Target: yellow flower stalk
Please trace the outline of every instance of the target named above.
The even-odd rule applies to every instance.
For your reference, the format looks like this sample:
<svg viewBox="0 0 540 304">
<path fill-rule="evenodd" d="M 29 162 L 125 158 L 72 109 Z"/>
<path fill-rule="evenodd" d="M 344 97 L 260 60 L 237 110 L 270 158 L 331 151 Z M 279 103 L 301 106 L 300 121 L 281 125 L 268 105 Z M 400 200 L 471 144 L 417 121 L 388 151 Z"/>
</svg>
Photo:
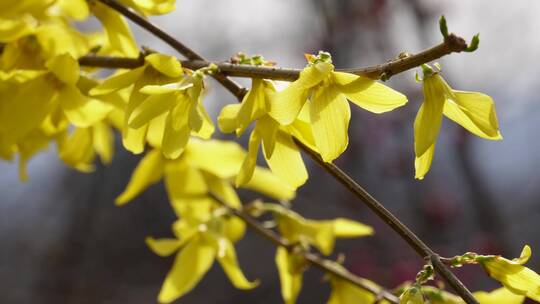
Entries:
<svg viewBox="0 0 540 304">
<path fill-rule="evenodd" d="M 519 258 L 516 258 L 511 260 L 498 256 L 477 256 L 476 261 L 480 263 L 491 277 L 499 282 L 508 289 L 515 294 L 525 296 L 540 303 L 540 275 L 534 271 L 524 266 L 523 266 L 529 259 L 531 255 L 531 249 L 527 244 L 523 249 Z"/>
<path fill-rule="evenodd" d="M 493 100 L 490 96 L 477 92 L 472 92 L 453 90 L 441 76 L 439 72 L 434 70 L 427 65 L 423 65 L 424 76 L 423 81 L 423 85 L 424 101 L 418 112 L 414 124 L 414 128 L 415 172 L 415 178 L 422 180 L 429 170 L 432 162 L 435 150 L 436 140 L 440 130 L 443 115 L 460 125 L 472 133 L 480 137 L 491 140 L 501 140 L 502 138 L 499 128 Z"/>
<path fill-rule="evenodd" d="M 289 125 L 297 118 L 305 104 L 309 101 L 309 116 L 313 131 L 316 149 L 325 162 L 331 162 L 344 152 L 348 144 L 348 127 L 350 119 L 350 109 L 347 99 L 362 108 L 374 113 L 382 113 L 392 110 L 405 104 L 408 100 L 404 95 L 373 80 L 365 77 L 335 71 L 328 53 L 320 52 L 318 57 L 309 55 L 310 64 L 301 72 L 299 78 L 278 94 L 270 110 L 270 115 L 282 125 Z"/>
<path fill-rule="evenodd" d="M 238 207 L 240 202 L 231 183 L 235 178 L 245 156 L 245 152 L 237 143 L 215 140 L 200 141 L 202 140 L 192 139 L 188 143 L 184 152 L 180 157 L 174 160 L 167 160 L 159 149 L 152 150 L 143 158 L 135 170 L 130 181 L 122 194 L 117 197 L 116 204 L 121 205 L 133 199 L 151 185 L 156 183 L 165 177 L 165 185 L 171 202 L 177 211 L 191 199 L 201 196 L 205 197 L 207 192 L 211 191 L 220 196 L 233 207 Z M 256 168 L 253 179 L 243 187 L 257 191 L 279 200 L 289 200 L 293 198 L 295 193 L 276 177 L 267 170 Z"/>
<path fill-rule="evenodd" d="M 259 148 L 262 144 L 264 157 L 268 165 L 274 173 L 288 184 L 290 188 L 295 189 L 304 184 L 308 177 L 299 149 L 294 142 L 292 136 L 293 135 L 309 146 L 314 144 L 313 136 L 308 122 L 297 119 L 288 126 L 282 126 L 268 114 L 276 91 L 272 82 L 260 79 L 252 79 L 252 89 L 246 94 L 241 104 L 235 104 L 224 107 L 218 119 L 219 127 L 225 133 L 235 132 L 239 137 L 252 122 L 256 122 L 249 138 L 249 144 L 248 153 L 236 180 L 236 186 L 242 186 L 251 180 L 256 163 Z"/>
<path fill-rule="evenodd" d="M 143 152 L 147 141 L 158 142 L 164 141 L 159 134 L 163 134 L 164 116 L 160 119 L 154 119 L 136 128 L 130 127 L 130 120 L 135 113 L 145 107 L 144 104 L 150 96 L 139 91 L 144 87 L 150 85 L 155 85 L 178 82 L 182 79 L 183 69 L 175 57 L 159 54 L 152 54 L 145 57 L 145 62 L 144 66 L 125 72 L 114 75 L 108 78 L 100 84 L 90 90 L 89 94 L 93 96 L 102 96 L 117 92 L 132 86 L 130 93 L 128 102 L 125 109 L 124 125 L 122 135 L 123 144 L 126 149 L 137 154 Z M 153 97 L 150 101 L 160 98 Z"/>
<path fill-rule="evenodd" d="M 147 245 L 157 254 L 161 256 L 168 256 L 177 252 L 175 261 L 164 281 L 158 297 L 159 303 L 169 303 L 183 296 L 194 288 L 210 268 L 216 259 L 234 286 L 240 289 L 250 289 L 258 286 L 258 281 L 250 282 L 245 276 L 239 266 L 234 246 L 235 242 L 242 238 L 245 232 L 245 224 L 239 219 L 235 217 L 227 217 L 223 210 L 212 208 L 208 205 L 206 212 L 180 219 L 172 226 L 176 239 L 155 239 L 149 236 L 146 240 Z"/>
</svg>

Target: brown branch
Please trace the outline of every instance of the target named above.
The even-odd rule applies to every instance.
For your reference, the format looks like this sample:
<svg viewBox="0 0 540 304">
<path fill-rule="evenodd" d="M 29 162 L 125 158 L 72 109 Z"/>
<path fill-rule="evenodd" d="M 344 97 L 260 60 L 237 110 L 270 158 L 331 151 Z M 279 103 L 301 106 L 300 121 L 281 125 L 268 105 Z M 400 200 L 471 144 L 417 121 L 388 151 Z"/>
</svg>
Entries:
<svg viewBox="0 0 540 304">
<path fill-rule="evenodd" d="M 435 269 L 465 302 L 469 304 L 478 304 L 478 302 L 471 293 L 455 275 L 451 272 L 447 266 L 442 263 L 439 256 L 435 253 L 396 217 L 351 178 L 335 165 L 331 163 L 324 162 L 317 153 L 298 141 L 295 142 L 314 160 L 336 179 L 354 194 L 382 219 L 408 243 L 423 258 L 431 261 Z M 189 59 L 194 60 L 206 60 L 145 19 L 138 15 L 115 0 L 97 0 L 116 10 L 131 20 L 163 40 Z M 403 61 L 416 64 L 416 66 L 423 62 L 417 57 L 413 61 L 407 58 L 415 58 L 414 56 L 409 56 L 399 60 L 391 66 L 397 68 L 394 70 L 388 69 L 387 64 L 382 64 L 376 70 L 379 74 L 386 77 L 413 67 L 404 65 Z M 454 35 L 449 35 L 443 44 L 450 44 L 445 47 L 433 47 L 431 52 L 438 52 L 443 55 L 465 50 L 464 48 L 452 46 L 454 42 L 464 42 L 464 40 Z M 217 74 L 216 76 L 222 75 L 217 79 L 241 101 L 245 93 L 244 89 L 221 74 Z M 428 56 L 423 52 L 424 59 L 434 60 L 433 56 Z"/>
<path fill-rule="evenodd" d="M 365 283 L 363 279 L 343 268 L 338 268 L 333 266 L 336 262 L 323 258 L 319 255 L 304 249 L 299 251 L 299 253 L 307 262 L 323 271 L 324 272 L 333 275 L 371 293 L 377 297 L 383 298 L 391 303 L 398 304 L 399 300 L 396 296 L 389 291 L 382 288 L 377 288 L 371 285 Z M 284 247 L 290 252 L 294 250 L 296 246 L 287 239 L 281 236 L 272 230 L 265 228 L 255 219 L 242 209 L 236 209 L 231 207 L 223 200 L 211 192 L 208 195 L 222 206 L 228 209 L 228 211 L 241 219 L 252 229 L 258 234 L 272 242 L 274 245 Z"/>
<path fill-rule="evenodd" d="M 463 39 L 452 34 L 442 43 L 423 51 L 415 55 L 409 55 L 402 58 L 395 59 L 379 65 L 364 68 L 342 69 L 337 69 L 337 71 L 345 72 L 377 79 L 383 78 L 387 79 L 392 76 L 447 55 L 454 52 L 460 52 L 466 49 L 467 45 Z M 259 66 L 248 65 L 244 64 L 237 64 L 226 62 L 211 62 L 199 59 L 192 60 L 180 60 L 182 66 L 194 70 L 208 66 L 213 63 L 218 67 L 219 74 L 227 76 L 271 79 L 275 80 L 292 81 L 297 80 L 302 69 Z M 84 56 L 78 62 L 82 65 L 107 68 L 135 68 L 144 65 L 144 58 L 127 58 L 96 56 Z"/>
</svg>

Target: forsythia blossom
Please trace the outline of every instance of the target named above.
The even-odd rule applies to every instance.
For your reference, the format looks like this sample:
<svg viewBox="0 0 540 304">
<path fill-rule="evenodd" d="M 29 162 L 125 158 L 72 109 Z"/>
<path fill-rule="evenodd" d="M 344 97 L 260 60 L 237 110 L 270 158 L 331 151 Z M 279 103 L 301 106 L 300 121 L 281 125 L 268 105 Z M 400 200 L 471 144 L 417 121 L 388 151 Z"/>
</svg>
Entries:
<svg viewBox="0 0 540 304">
<path fill-rule="evenodd" d="M 371 79 L 353 74 L 334 71 L 334 67 L 331 63 L 330 54 L 321 51 L 318 57 L 307 55 L 310 64 L 300 73 L 300 77 L 284 90 L 278 93 L 270 111 L 270 115 L 283 126 L 293 123 L 307 102 L 309 118 L 313 132 L 316 149 L 320 154 L 324 161 L 331 162 L 342 154 L 348 145 L 348 128 L 350 117 L 350 109 L 347 99 L 360 107 L 374 113 L 381 113 L 389 111 L 403 105 L 407 102 L 407 98 L 402 94 Z"/>
<path fill-rule="evenodd" d="M 476 259 L 484 268 L 489 275 L 515 294 L 525 296 L 533 300 L 540 302 L 540 275 L 534 271 L 524 266 L 531 256 L 531 249 L 527 244 L 523 249 L 519 258 L 516 258 L 511 260 L 498 256 L 479 256 Z"/>
<path fill-rule="evenodd" d="M 116 204 L 124 204 L 131 200 L 151 185 L 165 178 L 165 184 L 171 203 L 175 206 L 182 205 L 201 195 L 205 196 L 210 191 L 220 196 L 232 206 L 238 207 L 240 202 L 231 183 L 236 176 L 246 154 L 239 145 L 233 142 L 213 140 L 203 141 L 192 139 L 188 144 L 183 154 L 175 160 L 166 159 L 159 149 L 149 151 L 136 168 L 125 190 L 116 200 Z M 291 200 L 294 196 L 294 192 L 288 189 L 283 183 L 267 170 L 256 168 L 253 179 L 243 187 L 258 191 L 279 200 Z"/>
<path fill-rule="evenodd" d="M 429 170 L 432 162 L 435 150 L 436 140 L 440 130 L 443 115 L 457 123 L 472 133 L 480 137 L 492 140 L 501 140 L 502 138 L 499 128 L 494 104 L 491 97 L 482 93 L 453 90 L 441 76 L 439 72 L 434 70 L 427 65 L 423 65 L 424 76 L 423 81 L 423 85 L 424 101 L 418 112 L 414 124 L 414 142 L 416 179 L 423 179 Z"/>
<path fill-rule="evenodd" d="M 205 204 L 204 212 L 186 214 L 172 226 L 177 239 L 155 239 L 150 237 L 146 239 L 148 246 L 157 254 L 161 256 L 168 256 L 178 251 L 175 261 L 163 284 L 157 300 L 161 303 L 169 303 L 180 297 L 194 288 L 217 259 L 223 269 L 235 287 L 242 289 L 250 289 L 258 285 L 257 281 L 251 282 L 245 277 L 239 266 L 234 245 L 244 235 L 245 225 L 241 220 L 235 217 L 228 217 L 224 209 L 212 208 L 210 204 Z"/>
<path fill-rule="evenodd" d="M 304 248 L 308 248 L 312 245 L 321 251 L 325 256 L 331 254 L 334 248 L 334 243 L 336 238 L 347 238 L 368 236 L 373 234 L 373 229 L 366 225 L 350 220 L 342 218 L 331 220 L 309 220 L 304 218 L 298 214 L 280 205 L 257 202 L 250 207 L 259 215 L 265 212 L 271 212 L 277 224 L 279 230 L 286 239 L 294 243 L 297 243 Z M 302 286 L 302 280 L 305 262 L 302 256 L 293 251 L 289 252 L 286 248 L 278 247 L 276 253 L 275 261 L 279 272 L 282 296 L 286 304 L 290 304 L 295 303 Z"/>
<path fill-rule="evenodd" d="M 314 142 L 313 137 L 309 123 L 301 118 L 296 119 L 293 123 L 287 126 L 282 126 L 268 114 L 273 102 L 276 91 L 272 82 L 260 79 L 253 79 L 251 89 L 244 98 L 241 104 L 235 104 L 224 107 L 218 119 L 219 126 L 222 131 L 227 133 L 235 131 L 239 137 L 252 122 L 257 121 L 249 139 L 249 150 L 236 181 L 237 187 L 246 184 L 251 180 L 256 163 L 259 147 L 262 143 L 264 157 L 268 165 L 274 173 L 288 184 L 290 188 L 295 189 L 304 184 L 308 177 L 299 149 L 293 141 L 293 135 L 306 144 L 312 146 Z"/>
</svg>

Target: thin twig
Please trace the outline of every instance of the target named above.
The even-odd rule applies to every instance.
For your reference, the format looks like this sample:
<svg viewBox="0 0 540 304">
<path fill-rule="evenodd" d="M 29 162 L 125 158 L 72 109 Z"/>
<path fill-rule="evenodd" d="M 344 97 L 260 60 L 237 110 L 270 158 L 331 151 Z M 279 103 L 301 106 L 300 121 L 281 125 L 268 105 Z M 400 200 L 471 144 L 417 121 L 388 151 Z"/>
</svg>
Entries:
<svg viewBox="0 0 540 304">
<path fill-rule="evenodd" d="M 398 304 L 399 300 L 396 296 L 389 291 L 365 283 L 363 279 L 355 275 L 343 268 L 338 268 L 333 266 L 336 262 L 323 258 L 319 255 L 304 249 L 297 252 L 312 265 L 318 268 L 324 272 L 340 278 L 354 285 L 371 293 L 377 297 L 382 297 L 391 303 Z M 223 200 L 211 192 L 208 195 L 217 202 L 233 214 L 241 219 L 252 229 L 260 235 L 272 242 L 274 245 L 283 247 L 290 252 L 294 250 L 295 246 L 287 239 L 281 236 L 272 230 L 265 228 L 255 219 L 242 209 L 236 209 L 231 207 Z"/>
<path fill-rule="evenodd" d="M 443 43 L 423 51 L 415 55 L 408 55 L 402 58 L 395 59 L 383 64 L 365 68 L 337 69 L 337 71 L 345 72 L 377 79 L 383 78 L 387 79 L 394 75 L 418 66 L 454 52 L 459 52 L 463 50 L 467 47 L 465 40 L 452 34 Z M 219 74 L 227 76 L 271 79 L 275 80 L 292 81 L 296 80 L 299 76 L 301 69 L 247 65 L 227 62 L 211 62 L 199 59 L 193 60 L 180 60 L 182 66 L 194 70 L 214 64 L 217 66 Z M 98 56 L 86 56 L 79 59 L 79 63 L 82 65 L 107 68 L 135 68 L 144 65 L 144 58 L 129 58 Z"/>
<path fill-rule="evenodd" d="M 469 304 L 478 304 L 478 302 L 471 293 L 440 259 L 439 255 L 436 254 L 396 217 L 351 178 L 335 165 L 331 163 L 324 162 L 316 152 L 311 150 L 300 142 L 295 142 L 314 160 L 342 184 L 353 193 L 404 239 L 405 239 L 410 246 L 415 249 L 420 256 L 431 261 L 435 269 L 465 302 Z M 189 59 L 194 60 L 206 60 L 145 19 L 138 15 L 115 0 L 97 0 L 116 10 L 131 20 L 163 40 Z M 222 77 L 220 82 L 236 96 L 241 101 L 245 93 L 244 89 L 234 82 L 230 82 L 226 76 L 217 73 Z M 410 56 L 401 60 L 395 71 L 390 69 L 386 66 L 386 70 L 380 70 L 380 75 L 384 75 L 385 78 L 394 73 L 401 72 L 414 66 L 407 66 L 402 63 L 406 59 L 415 56 Z M 423 51 L 425 62 L 418 58 L 413 61 L 416 66 L 434 59 L 433 56 L 427 56 Z M 444 55 L 465 50 L 460 48 L 448 47 L 446 53 L 442 52 L 441 55 Z M 448 43 L 452 45 L 454 40 L 464 42 L 464 40 L 454 35 L 449 35 L 456 38 L 446 39 L 444 44 Z M 440 48 L 433 47 L 431 53 Z M 385 67 L 384 63 L 379 67 Z"/>
</svg>

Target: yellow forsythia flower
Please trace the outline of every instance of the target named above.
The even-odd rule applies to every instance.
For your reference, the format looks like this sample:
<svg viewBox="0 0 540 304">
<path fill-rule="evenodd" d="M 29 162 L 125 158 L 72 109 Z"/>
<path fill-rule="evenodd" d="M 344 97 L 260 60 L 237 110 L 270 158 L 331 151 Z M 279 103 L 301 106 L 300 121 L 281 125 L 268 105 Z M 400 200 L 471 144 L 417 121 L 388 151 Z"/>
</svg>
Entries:
<svg viewBox="0 0 540 304">
<path fill-rule="evenodd" d="M 293 243 L 298 243 L 302 246 L 308 247 L 312 245 L 319 249 L 323 254 L 328 255 L 332 253 L 336 238 L 346 238 L 366 236 L 373 234 L 373 229 L 366 225 L 351 220 L 340 218 L 332 220 L 309 220 L 304 218 L 298 214 L 280 205 L 274 204 L 267 204 L 258 202 L 251 206 L 258 214 L 267 211 L 272 212 L 280 233 L 288 240 Z M 275 259 L 279 273 L 282 297 L 287 304 L 295 303 L 302 286 L 302 280 L 305 262 L 302 256 L 292 251 L 291 253 L 284 248 L 278 246 Z"/>
<path fill-rule="evenodd" d="M 418 112 L 414 124 L 415 171 L 416 169 L 415 178 L 419 179 L 423 179 L 428 172 L 432 162 L 435 150 L 436 140 L 440 130 L 443 115 L 457 123 L 472 133 L 480 137 L 492 140 L 501 140 L 502 137 L 500 133 L 494 104 L 491 97 L 482 93 L 453 90 L 440 75 L 440 73 L 434 71 L 431 67 L 424 65 L 424 74 L 423 85 L 424 101 Z"/>
<path fill-rule="evenodd" d="M 503 287 L 501 287 L 490 292 L 486 292 L 480 291 L 473 293 L 474 297 L 482 304 L 522 304 L 526 298 L 522 295 L 518 295 L 514 293 Z"/>
<path fill-rule="evenodd" d="M 527 244 L 523 249 L 519 258 L 516 258 L 511 260 L 498 256 L 480 256 L 476 259 L 484 268 L 491 277 L 499 282 L 512 292 L 518 295 L 523 295 L 540 303 L 540 275 L 534 271 L 524 266 L 523 266 L 529 259 L 531 255 L 531 249 Z"/>
<path fill-rule="evenodd" d="M 293 253 L 289 253 L 284 247 L 277 247 L 275 260 L 279 275 L 282 298 L 286 304 L 295 304 L 302 286 L 304 266 L 304 261 L 302 257 Z"/>
<path fill-rule="evenodd" d="M 207 205 L 206 212 L 183 217 L 172 226 L 177 239 L 155 239 L 148 237 L 145 242 L 155 253 L 161 256 L 168 256 L 178 251 L 173 265 L 164 281 L 158 297 L 159 303 L 169 303 L 186 294 L 194 288 L 217 259 L 219 263 L 234 286 L 240 289 L 250 289 L 258 286 L 258 281 L 250 282 L 245 276 L 239 266 L 234 246 L 234 242 L 243 237 L 245 230 L 245 225 L 242 220 L 235 217 L 228 217 L 219 209 Z"/>
<path fill-rule="evenodd" d="M 330 255 L 333 251 L 336 238 L 348 238 L 368 236 L 373 234 L 373 229 L 369 226 L 348 219 L 340 218 L 329 220 L 312 220 L 306 219 L 294 212 L 279 205 L 273 204 L 265 204 L 264 207 L 273 212 L 280 233 L 291 242 L 298 242 L 307 245 L 313 245 L 325 255 Z"/>
<path fill-rule="evenodd" d="M 114 75 L 110 77 L 97 86 L 90 90 L 89 94 L 95 96 L 103 96 L 133 86 L 125 110 L 124 125 L 122 135 L 123 144 L 126 149 L 137 154 L 143 152 L 146 142 L 156 135 L 150 130 L 161 129 L 162 134 L 165 115 L 160 119 L 154 119 L 148 123 L 136 128 L 131 128 L 129 122 L 136 110 L 142 106 L 149 97 L 149 95 L 141 93 L 140 89 L 148 85 L 156 85 L 177 82 L 182 80 L 183 70 L 176 58 L 160 54 L 152 54 L 145 57 L 145 62 L 144 66 L 125 72 Z M 160 137 L 158 141 L 163 141 Z"/>
<path fill-rule="evenodd" d="M 377 300 L 376 295 L 349 282 L 334 276 L 330 276 L 331 290 L 331 294 L 326 304 L 354 304 L 359 303 L 374 304 Z M 361 279 L 365 285 L 370 286 L 377 290 L 381 289 L 378 285 L 366 279 Z M 338 271 L 344 271 L 345 269 L 339 264 L 336 263 L 332 265 Z M 384 304 L 388 304 L 387 300 L 380 300 L 376 303 Z"/>
<path fill-rule="evenodd" d="M 314 135 L 315 144 L 317 149 L 324 161 L 330 162 L 337 158 L 346 148 L 348 144 L 348 128 L 350 117 L 350 109 L 347 99 L 359 106 L 374 113 L 383 113 L 405 104 L 407 100 L 404 95 L 375 81 L 368 78 L 347 73 L 333 71 L 334 67 L 331 63 L 329 54 L 321 52 L 319 56 L 302 71 L 298 79 L 290 84 L 287 88 L 279 93 L 270 110 L 270 115 L 282 125 L 292 124 L 309 99 L 309 115 Z"/>
<path fill-rule="evenodd" d="M 480 291 L 474 292 L 473 295 L 480 304 L 523 304 L 525 297 L 521 295 L 517 295 L 505 288 L 501 287 L 490 292 Z M 427 300 L 428 298 L 431 304 L 465 304 L 462 298 L 454 294 L 431 286 L 422 286 L 422 292 Z"/>
<path fill-rule="evenodd" d="M 174 159 L 180 156 L 184 149 L 192 134 L 204 139 L 208 139 L 214 131 L 214 126 L 212 121 L 205 109 L 202 103 L 202 97 L 204 85 L 203 79 L 205 75 L 201 72 L 197 71 L 191 75 L 187 75 L 178 83 L 171 83 L 163 86 L 155 85 L 144 86 L 139 92 L 150 95 L 140 105 L 133 110 L 132 114 L 128 119 L 128 126 L 134 129 L 138 129 L 149 124 L 150 121 L 160 116 L 165 116 L 165 123 L 163 127 L 161 148 L 164 154 L 167 158 Z"/>
<path fill-rule="evenodd" d="M 260 79 L 252 79 L 252 89 L 246 95 L 240 104 L 235 104 L 224 107 L 218 119 L 219 126 L 222 131 L 227 133 L 236 131 L 239 137 L 252 122 L 256 120 L 256 124 L 250 136 L 248 152 L 236 180 L 237 187 L 243 185 L 251 180 L 254 170 L 260 145 L 262 144 L 264 157 L 268 165 L 274 173 L 288 184 L 293 190 L 304 184 L 308 177 L 300 152 L 293 140 L 292 134 L 307 145 L 314 145 L 313 137 L 309 123 L 298 119 L 288 126 L 282 126 L 267 113 L 273 101 L 273 97 L 276 91 L 272 82 Z"/>
<path fill-rule="evenodd" d="M 222 198 L 233 207 L 240 206 L 240 201 L 231 183 L 234 179 L 245 157 L 245 153 L 237 143 L 215 140 L 202 141 L 193 139 L 188 143 L 184 152 L 180 158 L 173 160 L 166 159 L 158 149 L 150 151 L 141 161 L 135 170 L 129 183 L 125 190 L 115 201 L 119 205 L 127 203 L 151 185 L 158 182 L 164 176 L 165 184 L 171 202 L 177 211 L 183 207 L 176 208 L 183 205 L 187 198 L 195 196 L 205 196 L 207 192 L 211 191 Z M 293 198 L 295 193 L 276 177 L 267 170 L 256 168 L 253 179 L 243 187 L 263 193 L 279 200 L 289 200 Z"/>
</svg>

